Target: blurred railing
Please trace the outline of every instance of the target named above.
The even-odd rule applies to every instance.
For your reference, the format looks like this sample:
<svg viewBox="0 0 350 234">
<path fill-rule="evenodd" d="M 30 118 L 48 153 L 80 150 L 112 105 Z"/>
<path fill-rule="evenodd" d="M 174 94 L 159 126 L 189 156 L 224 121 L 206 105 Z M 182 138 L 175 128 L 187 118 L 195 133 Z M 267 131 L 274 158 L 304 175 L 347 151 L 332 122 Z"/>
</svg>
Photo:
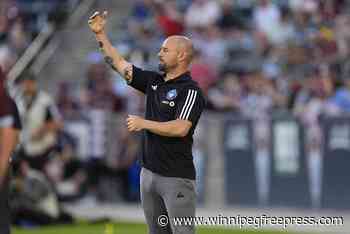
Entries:
<svg viewBox="0 0 350 234">
<path fill-rule="evenodd" d="M 350 209 L 350 188 L 348 180 L 350 173 L 348 169 L 350 162 L 350 117 L 323 117 L 318 124 L 320 131 L 316 133 L 313 128 L 308 128 L 296 118 L 289 114 L 272 115 L 271 119 L 263 121 L 250 119 L 242 117 L 228 116 L 221 125 L 223 137 L 221 144 L 224 154 L 224 179 L 225 203 L 229 205 L 240 205 L 272 207 L 328 208 L 341 209 Z"/>
<path fill-rule="evenodd" d="M 53 37 L 57 29 L 57 26 L 49 21 L 47 21 L 43 26 L 39 33 L 23 54 L 9 72 L 8 77 L 8 85 L 10 88 L 10 93 L 13 87 L 13 85 L 17 78 L 27 69 L 31 70 L 34 74 L 38 74 L 58 47 L 60 42 L 60 35 Z M 83 16 L 91 7 L 94 4 L 95 0 L 90 0 L 80 1 L 79 5 L 77 0 L 72 0 L 73 4 L 70 4 L 72 8 L 72 14 L 68 18 L 66 22 L 62 27 L 74 26 Z M 29 9 L 36 6 L 26 5 L 25 4 L 25 8 Z M 46 9 L 49 4 L 48 3 L 43 6 Z"/>
<path fill-rule="evenodd" d="M 29 65 L 41 50 L 46 42 L 50 39 L 55 30 L 55 26 L 51 23 L 47 23 L 43 28 L 36 38 L 33 41 L 30 45 L 25 51 L 24 53 L 12 68 L 9 72 L 8 77 L 8 85 L 12 87 L 15 81 Z"/>
</svg>

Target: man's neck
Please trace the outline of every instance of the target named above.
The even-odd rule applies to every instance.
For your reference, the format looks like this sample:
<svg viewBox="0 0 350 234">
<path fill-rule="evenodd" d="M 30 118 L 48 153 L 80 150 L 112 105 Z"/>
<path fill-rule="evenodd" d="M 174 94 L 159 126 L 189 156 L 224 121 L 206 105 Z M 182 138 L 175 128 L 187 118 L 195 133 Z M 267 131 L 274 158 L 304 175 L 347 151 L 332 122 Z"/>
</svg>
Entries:
<svg viewBox="0 0 350 234">
<path fill-rule="evenodd" d="M 171 80 L 178 77 L 183 74 L 189 71 L 187 70 L 189 69 L 185 69 L 181 68 L 182 69 L 175 69 L 177 70 L 167 72 L 165 77 L 164 80 L 167 81 Z"/>
</svg>

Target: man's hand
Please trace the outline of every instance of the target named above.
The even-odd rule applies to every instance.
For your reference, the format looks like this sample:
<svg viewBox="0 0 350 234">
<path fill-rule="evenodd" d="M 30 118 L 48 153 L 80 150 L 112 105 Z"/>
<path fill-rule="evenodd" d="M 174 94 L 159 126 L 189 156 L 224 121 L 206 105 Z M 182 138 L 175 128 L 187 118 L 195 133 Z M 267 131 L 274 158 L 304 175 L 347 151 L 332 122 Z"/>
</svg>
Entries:
<svg viewBox="0 0 350 234">
<path fill-rule="evenodd" d="M 97 40 L 100 50 L 104 56 L 105 60 L 111 67 L 115 71 L 122 75 L 125 80 L 130 83 L 132 79 L 132 64 L 128 62 L 121 56 L 116 48 L 114 48 L 105 32 L 105 28 L 107 15 L 107 11 L 104 11 L 103 14 L 96 12 L 90 17 L 88 23 L 91 30 L 95 35 L 95 39 Z"/>
<path fill-rule="evenodd" d="M 103 32 L 105 27 L 107 15 L 109 13 L 106 11 L 104 11 L 103 14 L 97 11 L 90 17 L 88 23 L 90 27 L 91 30 L 96 34 Z"/>
<path fill-rule="evenodd" d="M 143 130 L 144 128 L 145 119 L 142 118 L 138 116 L 132 115 L 128 115 L 127 121 L 127 125 L 128 129 L 130 132 Z"/>
</svg>

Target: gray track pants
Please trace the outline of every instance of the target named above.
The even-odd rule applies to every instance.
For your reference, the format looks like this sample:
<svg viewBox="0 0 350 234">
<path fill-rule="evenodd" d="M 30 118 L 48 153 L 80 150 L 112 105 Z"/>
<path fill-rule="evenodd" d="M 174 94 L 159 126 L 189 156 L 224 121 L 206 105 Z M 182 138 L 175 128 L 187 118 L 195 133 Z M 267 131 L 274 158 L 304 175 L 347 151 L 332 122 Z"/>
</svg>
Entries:
<svg viewBox="0 0 350 234">
<path fill-rule="evenodd" d="M 173 177 L 165 177 L 152 172 L 146 168 L 142 168 L 140 177 L 141 189 L 141 201 L 149 231 L 149 234 L 195 234 L 195 229 L 194 225 L 174 225 L 173 218 L 176 217 L 194 217 L 195 215 L 196 196 L 195 187 L 195 180 Z M 168 221 L 168 225 L 164 224 Z M 166 216 L 169 218 L 164 218 Z"/>
</svg>

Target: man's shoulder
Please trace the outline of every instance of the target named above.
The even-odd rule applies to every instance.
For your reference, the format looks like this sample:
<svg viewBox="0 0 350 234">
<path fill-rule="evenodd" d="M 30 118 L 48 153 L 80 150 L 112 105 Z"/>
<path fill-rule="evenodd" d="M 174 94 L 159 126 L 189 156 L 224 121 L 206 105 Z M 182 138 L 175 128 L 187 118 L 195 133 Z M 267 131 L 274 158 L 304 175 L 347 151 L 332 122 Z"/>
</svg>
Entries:
<svg viewBox="0 0 350 234">
<path fill-rule="evenodd" d="M 139 75 L 143 76 L 147 76 L 147 78 L 162 78 L 162 74 L 156 71 L 149 69 L 140 68 L 140 67 L 133 65 L 133 69 L 134 69 L 133 71 Z"/>
<path fill-rule="evenodd" d="M 204 97 L 203 91 L 200 87 L 197 82 L 191 79 L 188 80 L 188 81 L 183 84 L 182 89 L 183 92 L 188 92 L 189 90 L 193 90 L 197 92 L 201 97 Z"/>
<path fill-rule="evenodd" d="M 152 70 L 139 68 L 140 67 L 133 66 L 133 80 L 135 79 L 135 81 L 142 82 L 141 84 L 143 87 L 143 92 L 147 93 L 152 87 L 153 86 L 158 85 L 163 82 L 163 76 L 162 74 Z M 132 81 L 131 84 L 134 82 L 135 85 L 135 83 L 136 82 Z"/>
<path fill-rule="evenodd" d="M 189 98 L 194 97 L 194 98 L 203 108 L 207 105 L 207 101 L 205 97 L 204 93 L 196 81 L 190 80 L 189 81 L 184 83 L 181 89 L 179 96 L 180 96 L 186 99 Z"/>
</svg>

